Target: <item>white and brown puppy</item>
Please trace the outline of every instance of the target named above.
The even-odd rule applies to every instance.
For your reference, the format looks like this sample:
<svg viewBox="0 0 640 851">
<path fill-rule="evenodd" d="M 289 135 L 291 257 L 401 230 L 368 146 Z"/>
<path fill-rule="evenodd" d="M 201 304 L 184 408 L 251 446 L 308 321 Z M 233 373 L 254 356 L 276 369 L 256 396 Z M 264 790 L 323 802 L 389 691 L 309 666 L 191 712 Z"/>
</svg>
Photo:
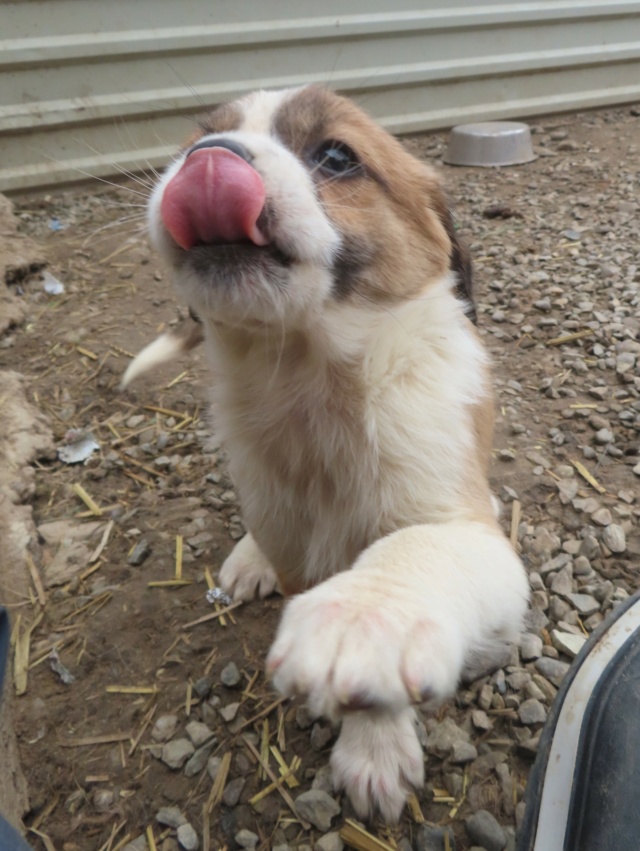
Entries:
<svg viewBox="0 0 640 851">
<path fill-rule="evenodd" d="M 409 790 L 423 783 L 423 755 L 415 732 L 413 703 L 451 696 L 465 666 L 497 640 L 516 638 L 527 608 L 528 588 L 523 568 L 496 522 L 487 476 L 492 427 L 492 395 L 488 359 L 469 319 L 468 279 L 438 178 L 350 101 L 317 86 L 281 92 L 259 92 L 212 112 L 160 180 L 149 203 L 152 240 L 171 267 L 179 293 L 200 318 L 214 377 L 211 388 L 216 434 L 225 446 L 248 532 L 222 566 L 219 583 L 238 600 L 268 594 L 278 585 L 290 598 L 267 662 L 277 688 L 286 695 L 305 695 L 313 712 L 343 720 L 331 760 L 336 787 L 344 787 L 361 816 L 378 809 L 389 821 L 398 818 Z M 166 338 L 131 367 L 129 378 L 156 360 L 168 343 Z"/>
</svg>

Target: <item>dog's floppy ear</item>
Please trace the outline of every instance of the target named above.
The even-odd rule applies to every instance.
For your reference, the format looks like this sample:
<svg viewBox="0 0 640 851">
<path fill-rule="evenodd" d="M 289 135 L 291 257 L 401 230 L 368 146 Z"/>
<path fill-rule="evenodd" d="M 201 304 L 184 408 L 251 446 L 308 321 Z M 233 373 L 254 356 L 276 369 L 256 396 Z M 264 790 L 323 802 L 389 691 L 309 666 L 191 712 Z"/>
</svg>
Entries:
<svg viewBox="0 0 640 851">
<path fill-rule="evenodd" d="M 465 244 L 459 239 L 455 227 L 454 220 L 449 208 L 445 203 L 439 211 L 440 218 L 451 243 L 450 262 L 450 269 L 456 276 L 455 296 L 465 302 L 467 315 L 473 323 L 477 324 L 477 315 L 475 305 L 473 285 L 473 272 L 470 252 Z"/>
</svg>

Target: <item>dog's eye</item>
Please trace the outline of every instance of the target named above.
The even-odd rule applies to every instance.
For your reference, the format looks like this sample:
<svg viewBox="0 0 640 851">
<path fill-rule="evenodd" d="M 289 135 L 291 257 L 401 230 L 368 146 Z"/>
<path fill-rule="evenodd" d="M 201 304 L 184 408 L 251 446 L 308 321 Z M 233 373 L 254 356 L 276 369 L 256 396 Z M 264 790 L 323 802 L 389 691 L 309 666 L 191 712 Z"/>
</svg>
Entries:
<svg viewBox="0 0 640 851">
<path fill-rule="evenodd" d="M 311 159 L 320 171 L 332 176 L 350 176 L 360 171 L 362 167 L 360 160 L 357 155 L 349 146 L 342 142 L 333 140 L 329 140 L 322 143 L 313 153 Z"/>
</svg>

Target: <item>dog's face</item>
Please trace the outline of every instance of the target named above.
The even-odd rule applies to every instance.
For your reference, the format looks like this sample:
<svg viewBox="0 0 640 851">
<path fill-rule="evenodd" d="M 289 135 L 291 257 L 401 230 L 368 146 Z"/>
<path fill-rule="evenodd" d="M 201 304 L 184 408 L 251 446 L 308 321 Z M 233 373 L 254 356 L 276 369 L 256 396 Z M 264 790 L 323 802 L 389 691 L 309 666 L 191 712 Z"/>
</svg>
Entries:
<svg viewBox="0 0 640 851">
<path fill-rule="evenodd" d="M 323 310 L 354 302 L 368 305 L 374 312 L 424 295 L 449 269 L 465 272 L 444 196 L 435 175 L 350 101 L 318 86 L 272 93 L 259 92 L 214 110 L 203 122 L 201 132 L 193 136 L 157 185 L 150 202 L 150 227 L 155 244 L 172 265 L 181 294 L 201 318 L 231 325 L 302 327 L 316 320 Z M 470 296 L 468 279 L 458 283 L 462 296 Z"/>
</svg>

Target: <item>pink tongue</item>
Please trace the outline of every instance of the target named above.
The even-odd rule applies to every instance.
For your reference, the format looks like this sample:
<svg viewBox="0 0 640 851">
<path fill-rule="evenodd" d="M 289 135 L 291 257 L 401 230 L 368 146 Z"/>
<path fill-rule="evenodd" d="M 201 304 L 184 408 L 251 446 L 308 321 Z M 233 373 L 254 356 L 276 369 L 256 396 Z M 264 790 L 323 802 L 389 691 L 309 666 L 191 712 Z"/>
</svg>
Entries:
<svg viewBox="0 0 640 851">
<path fill-rule="evenodd" d="M 249 241 L 261 246 L 270 242 L 257 226 L 257 220 L 264 206 L 266 192 L 262 179 L 256 170 L 243 159 L 226 148 L 206 147 L 195 151 L 187 157 L 181 169 L 165 188 L 161 204 L 161 216 L 165 226 L 177 244 L 187 250 L 198 244 L 232 243 L 242 241 Z"/>
</svg>

